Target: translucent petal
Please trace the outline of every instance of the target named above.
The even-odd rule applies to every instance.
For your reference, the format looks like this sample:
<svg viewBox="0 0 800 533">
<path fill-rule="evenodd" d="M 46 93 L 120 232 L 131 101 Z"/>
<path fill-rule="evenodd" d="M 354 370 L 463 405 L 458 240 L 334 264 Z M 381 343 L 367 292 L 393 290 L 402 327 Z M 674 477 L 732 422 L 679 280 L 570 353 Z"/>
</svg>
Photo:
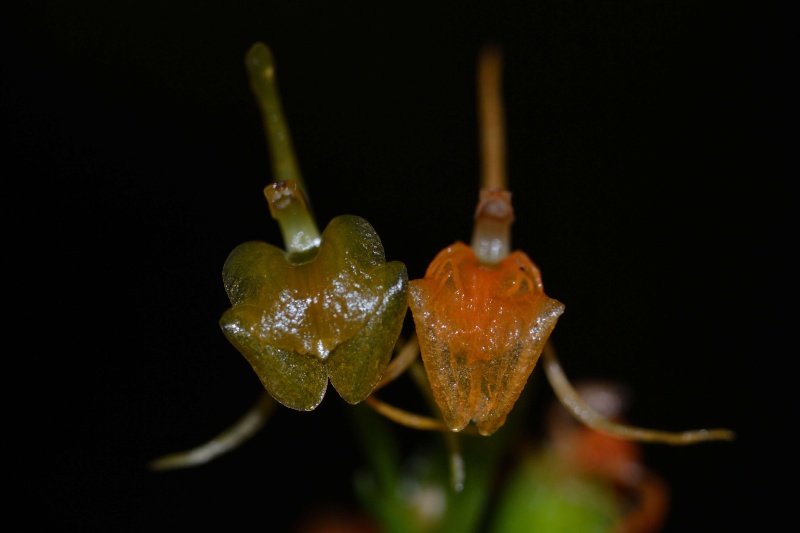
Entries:
<svg viewBox="0 0 800 533">
<path fill-rule="evenodd" d="M 425 278 L 409 282 L 409 302 L 419 337 L 421 354 L 436 400 L 449 427 L 459 432 L 472 420 L 482 434 L 489 435 L 501 427 L 523 389 L 564 306 L 544 293 L 539 270 L 523 251 L 515 251 L 495 265 L 480 264 L 471 247 L 458 242 L 439 253 L 427 270 Z"/>
</svg>

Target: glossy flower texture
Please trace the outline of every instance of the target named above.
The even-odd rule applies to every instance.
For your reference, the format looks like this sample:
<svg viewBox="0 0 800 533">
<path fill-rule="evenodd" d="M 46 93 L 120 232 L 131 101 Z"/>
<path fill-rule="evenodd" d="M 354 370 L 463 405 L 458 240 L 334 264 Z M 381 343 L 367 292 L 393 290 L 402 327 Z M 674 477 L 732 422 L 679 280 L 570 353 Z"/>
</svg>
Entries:
<svg viewBox="0 0 800 533">
<path fill-rule="evenodd" d="M 246 358 L 271 396 L 286 407 L 306 411 L 315 409 L 324 398 L 329 380 L 345 401 L 355 405 L 365 399 L 381 378 L 389 362 L 407 310 L 407 273 L 403 262 L 386 262 L 383 245 L 373 227 L 361 217 L 346 215 L 334 218 L 320 235 L 316 228 L 294 157 L 276 89 L 272 54 L 265 45 L 257 42 L 245 56 L 251 83 L 261 108 L 272 154 L 274 174 L 281 178 L 264 189 L 271 213 L 281 226 L 286 250 L 264 242 L 246 242 L 234 248 L 223 266 L 224 285 L 232 305 L 221 317 L 220 324 L 226 337 Z"/>
<path fill-rule="evenodd" d="M 421 355 L 435 399 L 449 428 L 461 432 L 472 420 L 482 435 L 490 435 L 502 426 L 522 391 L 564 307 L 562 303 L 545 295 L 539 269 L 523 251 L 507 252 L 508 230 L 513 219 L 509 191 L 483 188 L 480 195 L 472 247 L 458 241 L 439 253 L 429 266 L 423 279 L 409 281 L 409 302 L 419 339 Z"/>
<path fill-rule="evenodd" d="M 538 268 L 523 252 L 511 252 L 511 225 L 514 219 L 510 194 L 506 187 L 504 116 L 500 87 L 501 55 L 499 48 L 489 45 L 480 52 L 478 72 L 480 139 L 482 169 L 480 199 L 476 211 L 471 246 L 457 242 L 439 253 L 429 267 L 424 278 L 409 282 L 410 306 L 417 329 L 420 351 L 433 394 L 448 427 L 454 431 L 462 431 L 472 420 L 482 435 L 490 435 L 502 426 L 541 355 L 545 374 L 559 400 L 575 419 L 597 431 L 616 438 L 684 445 L 710 440 L 732 440 L 735 436 L 731 430 L 720 429 L 667 432 L 619 424 L 603 416 L 586 403 L 572 386 L 563 371 L 549 338 L 565 306 L 545 294 Z"/>
</svg>

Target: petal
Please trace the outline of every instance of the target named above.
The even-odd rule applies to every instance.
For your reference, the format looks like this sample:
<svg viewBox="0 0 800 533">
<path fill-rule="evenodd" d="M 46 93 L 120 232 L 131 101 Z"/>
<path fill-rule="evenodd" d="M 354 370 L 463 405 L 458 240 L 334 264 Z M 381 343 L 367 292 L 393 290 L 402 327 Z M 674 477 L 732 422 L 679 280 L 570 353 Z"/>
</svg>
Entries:
<svg viewBox="0 0 800 533">
<path fill-rule="evenodd" d="M 224 264 L 222 271 L 224 287 L 233 306 L 246 302 L 254 305 L 270 301 L 287 283 L 286 255 L 284 251 L 270 244 L 257 241 L 250 241 L 239 245 L 229 254 Z"/>
<path fill-rule="evenodd" d="M 321 360 L 316 357 L 280 349 L 266 342 L 263 337 L 254 332 L 253 324 L 258 324 L 261 310 L 247 305 L 240 305 L 225 311 L 220 322 L 223 332 L 228 339 L 246 358 L 271 396 L 283 405 L 297 410 L 308 411 L 315 409 L 323 399 L 327 388 L 327 377 Z"/>
<path fill-rule="evenodd" d="M 524 387 L 564 307 L 561 303 L 545 295 L 538 269 L 524 252 L 515 251 L 496 265 L 480 264 L 470 247 L 458 242 L 442 251 L 431 264 L 424 279 L 410 281 L 409 286 L 409 303 L 419 336 L 421 354 L 436 400 L 449 427 L 455 431 L 462 429 L 473 420 L 482 434 L 489 435 L 501 427 Z"/>
<path fill-rule="evenodd" d="M 339 345 L 325 363 L 331 383 L 343 399 L 349 403 L 356 404 L 364 400 L 370 393 L 382 377 L 389 363 L 407 311 L 407 272 L 404 264 L 396 261 L 382 266 L 371 273 L 372 279 L 380 284 L 380 293 L 384 296 L 380 304 L 370 319 L 357 336 Z"/>
</svg>

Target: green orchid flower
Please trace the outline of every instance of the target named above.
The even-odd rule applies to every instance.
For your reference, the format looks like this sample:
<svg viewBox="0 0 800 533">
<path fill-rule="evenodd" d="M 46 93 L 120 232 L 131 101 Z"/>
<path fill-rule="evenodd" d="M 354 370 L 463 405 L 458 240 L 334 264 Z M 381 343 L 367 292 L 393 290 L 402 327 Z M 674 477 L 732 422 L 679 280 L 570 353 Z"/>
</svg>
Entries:
<svg viewBox="0 0 800 533">
<path fill-rule="evenodd" d="M 253 91 L 260 106 L 272 156 L 274 173 L 279 179 L 264 189 L 271 213 L 280 225 L 286 246 L 285 250 L 264 242 L 246 242 L 234 248 L 223 266 L 224 285 L 232 305 L 221 317 L 220 324 L 226 337 L 246 358 L 271 396 L 285 406 L 302 411 L 314 410 L 323 399 L 329 381 L 345 401 L 354 405 L 365 399 L 380 380 L 389 363 L 407 311 L 407 272 L 404 264 L 397 261 L 387 262 L 381 240 L 371 225 L 362 217 L 345 215 L 334 218 L 320 235 L 311 213 L 278 96 L 272 54 L 266 45 L 257 42 L 247 53 L 246 62 Z"/>
</svg>

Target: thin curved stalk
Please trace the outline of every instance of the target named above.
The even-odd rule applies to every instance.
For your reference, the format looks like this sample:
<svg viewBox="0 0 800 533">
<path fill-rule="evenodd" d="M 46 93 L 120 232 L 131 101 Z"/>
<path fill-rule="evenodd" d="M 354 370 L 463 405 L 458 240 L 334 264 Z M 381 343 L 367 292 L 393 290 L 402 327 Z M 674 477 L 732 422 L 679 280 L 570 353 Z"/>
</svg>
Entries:
<svg viewBox="0 0 800 533">
<path fill-rule="evenodd" d="M 232 425 L 204 444 L 184 451 L 172 453 L 158 458 L 148 463 L 148 469 L 158 471 L 186 468 L 202 465 L 240 446 L 258 432 L 267 422 L 275 410 L 277 403 L 265 390 L 252 407 Z"/>
<path fill-rule="evenodd" d="M 251 90 L 255 97 L 262 115 L 262 121 L 267 139 L 273 168 L 273 178 L 276 183 L 292 179 L 297 182 L 304 194 L 308 195 L 305 186 L 294 151 L 291 137 L 284 114 L 282 104 L 277 85 L 275 70 L 275 62 L 271 50 L 263 43 L 257 42 L 249 49 L 245 57 L 245 63 L 250 83 Z"/>
<path fill-rule="evenodd" d="M 646 442 L 656 442 L 674 445 L 687 445 L 705 441 L 730 440 L 735 439 L 735 433 L 726 429 L 704 429 L 679 432 L 669 432 L 635 427 L 616 423 L 606 418 L 591 408 L 573 387 L 566 376 L 557 357 L 551 340 L 545 346 L 542 356 L 544 370 L 549 382 L 562 405 L 580 422 L 597 431 L 625 439 Z"/>
<path fill-rule="evenodd" d="M 479 58 L 478 71 L 478 114 L 480 123 L 481 175 L 481 188 L 498 189 L 506 189 L 506 162 L 505 121 L 503 101 L 501 93 L 502 53 L 498 46 L 488 45 L 481 50 Z"/>
<path fill-rule="evenodd" d="M 372 391 L 373 393 L 382 388 L 396 379 L 412 365 L 419 355 L 419 344 L 416 334 L 413 334 L 411 338 L 405 343 L 394 358 L 390 362 L 381 380 Z"/>
</svg>

